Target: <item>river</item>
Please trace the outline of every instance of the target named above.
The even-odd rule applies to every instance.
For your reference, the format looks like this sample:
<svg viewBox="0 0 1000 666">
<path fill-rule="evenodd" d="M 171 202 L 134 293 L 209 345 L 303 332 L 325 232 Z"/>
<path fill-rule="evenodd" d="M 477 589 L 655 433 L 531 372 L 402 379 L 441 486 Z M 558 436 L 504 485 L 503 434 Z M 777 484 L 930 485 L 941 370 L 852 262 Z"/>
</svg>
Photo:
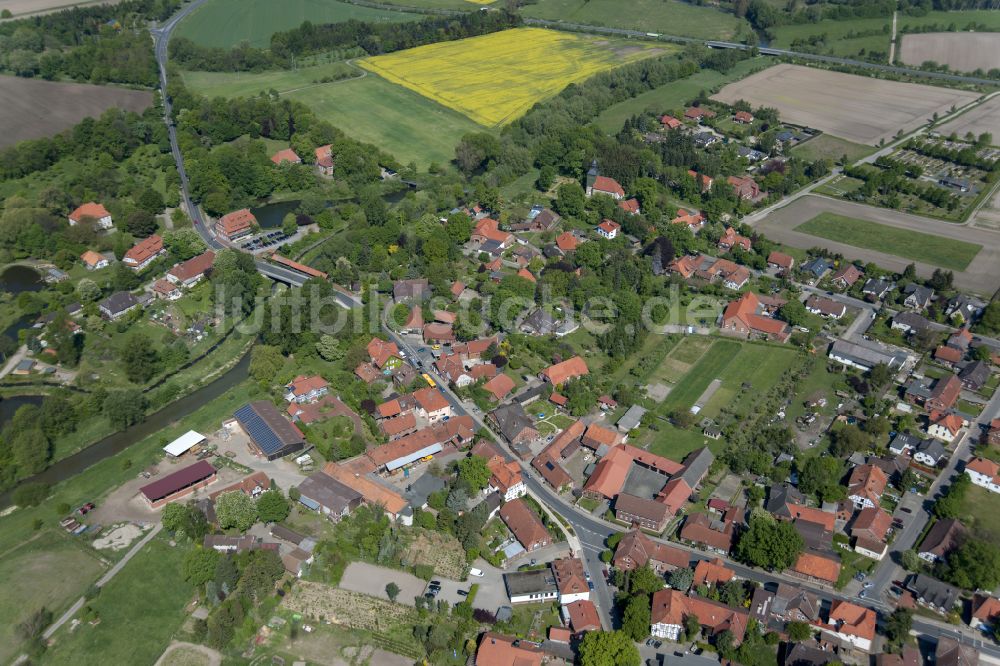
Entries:
<svg viewBox="0 0 1000 666">
<path fill-rule="evenodd" d="M 171 403 L 159 411 L 148 416 L 143 422 L 123 431 L 112 434 L 73 455 L 58 461 L 42 472 L 20 483 L 44 483 L 53 485 L 73 477 L 97 463 L 122 451 L 152 434 L 182 419 L 206 404 L 219 397 L 248 377 L 250 354 L 246 354 L 236 365 L 214 381 Z M 10 491 L 0 495 L 0 506 L 10 505 Z M 9 400 L 25 398 L 20 396 L 2 401 L 0 407 Z"/>
</svg>

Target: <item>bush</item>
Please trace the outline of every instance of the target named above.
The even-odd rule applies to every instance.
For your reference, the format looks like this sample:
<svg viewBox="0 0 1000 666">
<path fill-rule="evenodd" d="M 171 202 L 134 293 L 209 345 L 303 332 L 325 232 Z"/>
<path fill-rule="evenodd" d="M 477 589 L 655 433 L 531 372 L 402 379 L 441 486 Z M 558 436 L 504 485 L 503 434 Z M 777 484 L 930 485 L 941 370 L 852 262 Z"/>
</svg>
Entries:
<svg viewBox="0 0 1000 666">
<path fill-rule="evenodd" d="M 12 498 L 14 503 L 20 506 L 36 506 L 46 499 L 50 490 L 49 484 L 39 483 L 28 483 L 17 488 L 13 491 Z"/>
<path fill-rule="evenodd" d="M 435 573 L 432 565 L 424 564 L 418 564 L 413 567 L 414 575 L 426 581 L 430 581 Z"/>
</svg>

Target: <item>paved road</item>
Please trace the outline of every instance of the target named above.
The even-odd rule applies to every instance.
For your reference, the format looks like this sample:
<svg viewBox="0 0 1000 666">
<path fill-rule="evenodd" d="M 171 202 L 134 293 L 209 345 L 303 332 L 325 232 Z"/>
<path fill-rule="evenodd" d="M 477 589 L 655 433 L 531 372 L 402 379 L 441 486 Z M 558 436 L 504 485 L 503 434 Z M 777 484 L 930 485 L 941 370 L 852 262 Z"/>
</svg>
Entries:
<svg viewBox="0 0 1000 666">
<path fill-rule="evenodd" d="M 153 538 L 162 530 L 162 523 L 157 523 L 143 538 L 134 545 L 124 557 L 107 571 L 94 585 L 103 587 L 122 570 L 129 561 Z M 81 597 L 59 619 L 48 627 L 43 633 L 43 638 L 48 639 L 60 628 L 77 614 L 86 602 L 85 598 Z"/>
</svg>

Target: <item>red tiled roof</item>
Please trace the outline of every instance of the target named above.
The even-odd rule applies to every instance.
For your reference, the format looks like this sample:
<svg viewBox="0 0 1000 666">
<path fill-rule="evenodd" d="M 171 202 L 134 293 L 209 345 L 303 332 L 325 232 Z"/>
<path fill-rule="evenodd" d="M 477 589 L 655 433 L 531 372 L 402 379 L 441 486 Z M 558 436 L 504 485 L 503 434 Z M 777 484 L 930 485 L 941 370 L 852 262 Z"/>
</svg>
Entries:
<svg viewBox="0 0 1000 666">
<path fill-rule="evenodd" d="M 522 478 L 520 465 L 514 461 L 506 462 L 501 456 L 495 456 L 488 459 L 488 466 L 491 472 L 491 477 L 490 481 L 491 485 L 499 489 L 501 494 L 505 494 L 508 489 L 522 482 Z"/>
<path fill-rule="evenodd" d="M 161 237 L 157 235 L 152 235 L 136 244 L 126 252 L 123 258 L 123 263 L 134 265 L 140 265 L 163 251 L 163 241 Z"/>
<path fill-rule="evenodd" d="M 929 419 L 931 424 L 940 426 L 948 430 L 952 436 L 956 435 L 964 425 L 962 417 L 953 413 L 944 414 L 936 411 L 931 413 Z"/>
<path fill-rule="evenodd" d="M 698 586 L 704 584 L 709 586 L 727 582 L 735 576 L 735 572 L 725 566 L 725 562 L 718 557 L 714 560 L 700 560 L 695 567 L 693 585 Z"/>
<path fill-rule="evenodd" d="M 862 273 L 854 264 L 849 263 L 836 271 L 831 278 L 834 281 L 842 281 L 847 287 L 851 286 L 861 277 Z"/>
<path fill-rule="evenodd" d="M 666 589 L 654 593 L 652 600 L 651 623 L 656 624 L 678 625 L 683 627 L 685 616 L 692 615 L 696 617 L 701 625 L 708 628 L 712 635 L 729 630 L 737 643 L 741 642 L 745 634 L 749 613 L 744 609 L 735 609 L 720 603 L 697 597 L 687 596 L 678 590 Z"/>
<path fill-rule="evenodd" d="M 785 269 L 790 269 L 794 263 L 794 258 L 787 254 L 776 251 L 772 251 L 768 256 L 767 263 L 775 265 Z"/>
<path fill-rule="evenodd" d="M 927 401 L 932 404 L 934 409 L 950 409 L 957 401 L 960 395 L 962 387 L 959 379 L 956 375 L 952 374 L 945 378 L 940 379 L 936 382 Z"/>
<path fill-rule="evenodd" d="M 723 327 L 728 327 L 732 320 L 737 320 L 751 330 L 781 337 L 786 335 L 788 331 L 787 323 L 756 314 L 757 310 L 760 306 L 760 301 L 756 295 L 751 292 L 746 292 L 738 299 L 729 303 L 723 314 Z"/>
<path fill-rule="evenodd" d="M 79 222 L 82 218 L 87 217 L 93 218 L 97 220 L 111 215 L 102 204 L 94 202 L 86 202 L 75 209 L 68 217 L 75 222 Z"/>
<path fill-rule="evenodd" d="M 521 544 L 527 549 L 531 549 L 537 544 L 550 541 L 551 537 L 542 522 L 523 500 L 516 499 L 503 505 L 500 511 L 500 517 Z"/>
<path fill-rule="evenodd" d="M 214 251 L 209 250 L 201 254 L 178 264 L 168 271 L 168 274 L 172 276 L 180 282 L 185 282 L 195 277 L 203 274 L 213 266 L 215 257 Z"/>
<path fill-rule="evenodd" d="M 101 254 L 91 250 L 87 250 L 81 255 L 81 259 L 87 266 L 93 267 L 103 261 L 107 261 L 107 259 Z"/>
<path fill-rule="evenodd" d="M 981 474 L 988 477 L 992 478 L 994 483 L 1000 483 L 1000 465 L 992 460 L 980 457 L 976 457 L 965 464 L 965 469 Z"/>
<path fill-rule="evenodd" d="M 608 234 L 616 232 L 621 228 L 621 225 L 613 221 L 605 219 L 598 225 L 598 228 Z"/>
<path fill-rule="evenodd" d="M 272 155 L 270 159 L 274 164 L 278 165 L 284 162 L 301 163 L 301 158 L 290 147 L 279 151 Z"/>
<path fill-rule="evenodd" d="M 448 408 L 449 404 L 446 398 L 437 388 L 425 387 L 414 392 L 413 396 L 421 408 L 430 413 L 442 410 Z"/>
<path fill-rule="evenodd" d="M 849 488 L 848 493 L 850 497 L 855 495 L 868 499 L 877 506 L 888 481 L 885 472 L 877 466 L 868 464 L 855 467 L 851 473 L 848 484 Z"/>
<path fill-rule="evenodd" d="M 329 386 L 328 382 L 322 377 L 318 375 L 304 376 L 306 375 L 299 375 L 293 379 L 289 386 L 291 392 L 296 396 L 304 395 L 314 390 L 318 390 Z"/>
<path fill-rule="evenodd" d="M 684 224 L 690 227 L 700 227 L 705 223 L 706 218 L 703 212 L 694 210 L 689 211 L 689 210 L 682 208 L 678 208 L 676 215 L 671 221 L 672 224 Z"/>
<path fill-rule="evenodd" d="M 525 268 L 521 268 L 517 273 L 517 277 L 518 276 L 533 283 L 537 283 L 537 280 L 533 274 Z"/>
<path fill-rule="evenodd" d="M 840 624 L 838 632 L 871 640 L 875 638 L 876 621 L 876 613 L 871 610 L 846 601 L 833 600 L 829 616 L 830 624 Z"/>
<path fill-rule="evenodd" d="M 739 111 L 734 114 L 734 119 L 739 122 L 749 123 L 754 121 L 752 120 L 754 119 L 753 115 L 745 111 Z"/>
<path fill-rule="evenodd" d="M 640 205 L 637 199 L 631 197 L 631 199 L 620 201 L 618 207 L 629 214 L 637 214 L 641 211 Z"/>
<path fill-rule="evenodd" d="M 838 561 L 816 554 L 808 552 L 803 552 L 799 556 L 792 569 L 796 572 L 809 577 L 814 578 L 832 583 L 835 583 L 839 577 L 841 566 Z"/>
<path fill-rule="evenodd" d="M 681 121 L 674 117 L 669 115 L 662 115 L 660 121 L 661 123 L 669 129 L 674 129 L 682 125 Z"/>
<path fill-rule="evenodd" d="M 934 353 L 935 359 L 951 363 L 959 363 L 964 357 L 963 351 L 952 346 L 942 345 L 937 348 Z"/>
<path fill-rule="evenodd" d="M 684 479 L 677 477 L 667 482 L 658 495 L 656 501 L 664 504 L 672 515 L 676 515 L 680 511 L 690 498 L 693 490 Z"/>
<path fill-rule="evenodd" d="M 239 210 L 233 211 L 220 218 L 217 224 L 222 227 L 222 231 L 226 236 L 231 236 L 246 230 L 258 222 L 249 209 L 244 208 Z"/>
<path fill-rule="evenodd" d="M 327 274 L 311 267 L 292 260 L 282 256 L 275 252 L 271 256 L 271 260 L 289 267 L 312 277 L 318 277 L 323 279 L 327 279 Z"/>
<path fill-rule="evenodd" d="M 542 650 L 531 643 L 491 632 L 486 632 L 480 642 L 475 659 L 476 666 L 541 666 L 543 655 Z"/>
<path fill-rule="evenodd" d="M 370 384 L 382 377 L 382 376 L 370 363 L 361 363 L 354 371 L 356 376 L 366 383 Z"/>
<path fill-rule="evenodd" d="M 416 427 L 416 420 L 413 412 L 408 412 L 391 418 L 382 419 L 379 423 L 380 427 L 387 436 L 392 437 L 411 430 Z"/>
<path fill-rule="evenodd" d="M 560 385 L 572 378 L 588 374 L 589 370 L 583 358 L 579 356 L 575 356 L 567 360 L 550 366 L 542 371 L 540 374 L 553 385 Z"/>
<path fill-rule="evenodd" d="M 582 437 L 582 443 L 591 448 L 596 449 L 602 445 L 611 447 L 618 443 L 620 439 L 620 435 L 615 431 L 607 428 L 596 423 L 592 423 L 588 425 L 586 430 Z"/>
<path fill-rule="evenodd" d="M 597 631 L 601 630 L 601 625 L 599 616 L 595 605 L 592 601 L 586 600 L 578 600 L 565 606 L 570 619 L 570 624 L 574 632 L 578 633 L 586 631 Z"/>
<path fill-rule="evenodd" d="M 567 231 L 559 235 L 555 241 L 558 248 L 564 252 L 573 251 L 579 246 L 579 242 L 573 234 Z"/>
<path fill-rule="evenodd" d="M 483 385 L 484 389 L 492 394 L 494 400 L 500 401 L 513 390 L 515 383 L 510 377 L 502 373 L 497 375 Z"/>
<path fill-rule="evenodd" d="M 878 507 L 866 507 L 859 512 L 851 528 L 852 536 L 856 532 L 862 532 L 871 537 L 879 541 L 884 540 L 886 534 L 892 523 L 892 518 L 890 514 Z"/>
<path fill-rule="evenodd" d="M 455 298 L 459 297 L 464 290 L 465 286 L 463 282 L 457 281 L 451 285 L 450 290 L 452 294 Z"/>
<path fill-rule="evenodd" d="M 793 519 L 800 520 L 821 525 L 827 530 L 831 531 L 835 528 L 836 514 L 819 509 L 789 502 L 786 506 L 790 513 Z"/>
<path fill-rule="evenodd" d="M 592 189 L 595 191 L 613 194 L 622 197 L 626 194 L 621 185 L 615 180 L 611 178 L 603 176 L 597 176 L 593 184 Z"/>
<path fill-rule="evenodd" d="M 399 358 L 399 351 L 397 345 L 393 342 L 385 341 L 379 338 L 373 338 L 367 346 L 367 351 L 372 360 L 372 362 L 376 367 L 381 368 L 393 357 Z"/>
<path fill-rule="evenodd" d="M 166 279 L 160 278 L 154 282 L 152 289 L 158 293 L 166 296 L 178 291 L 177 287 Z"/>
<path fill-rule="evenodd" d="M 495 241 L 502 244 L 508 242 L 511 238 L 511 234 L 499 229 L 499 222 L 490 218 L 483 218 L 476 223 L 472 235 L 475 236 L 480 236 L 485 239 Z"/>
</svg>

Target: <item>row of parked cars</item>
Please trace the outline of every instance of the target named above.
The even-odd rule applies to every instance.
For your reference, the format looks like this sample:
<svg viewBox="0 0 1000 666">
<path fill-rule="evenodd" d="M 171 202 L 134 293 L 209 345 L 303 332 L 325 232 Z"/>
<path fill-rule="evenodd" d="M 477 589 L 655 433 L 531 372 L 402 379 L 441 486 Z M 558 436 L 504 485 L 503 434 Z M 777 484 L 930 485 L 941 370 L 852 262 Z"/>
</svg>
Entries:
<svg viewBox="0 0 1000 666">
<path fill-rule="evenodd" d="M 89 502 L 76 509 L 73 515 L 68 516 L 60 521 L 60 526 L 71 534 L 77 535 L 82 533 L 88 529 L 87 525 L 82 523 L 77 520 L 77 516 L 81 517 L 92 511 L 95 507 L 94 503 Z"/>
<path fill-rule="evenodd" d="M 260 235 L 251 240 L 240 245 L 241 249 L 252 251 L 277 245 L 281 243 L 289 237 L 279 230 Z"/>
</svg>

